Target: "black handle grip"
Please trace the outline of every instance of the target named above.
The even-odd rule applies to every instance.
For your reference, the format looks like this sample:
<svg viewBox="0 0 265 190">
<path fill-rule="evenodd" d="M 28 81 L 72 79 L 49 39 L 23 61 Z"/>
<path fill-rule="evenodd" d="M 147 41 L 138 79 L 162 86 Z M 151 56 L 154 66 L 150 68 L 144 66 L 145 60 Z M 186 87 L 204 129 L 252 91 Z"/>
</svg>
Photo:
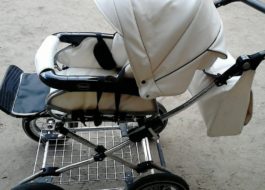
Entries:
<svg viewBox="0 0 265 190">
<path fill-rule="evenodd" d="M 265 13 L 265 3 L 261 2 L 263 1 L 257 0 L 215 0 L 214 3 L 216 7 L 216 8 L 227 5 L 228 4 L 235 2 L 238 2 L 239 1 L 248 5 L 263 13 Z"/>
<path fill-rule="evenodd" d="M 265 13 L 265 3 L 261 2 L 260 0 L 242 0 L 242 2 L 256 9 L 257 10 L 261 11 L 261 12 Z"/>
<path fill-rule="evenodd" d="M 256 70 L 257 68 L 264 59 L 265 61 L 265 50 L 264 50 L 251 55 L 244 55 L 237 58 L 236 63 L 227 70 L 222 74 L 218 76 L 215 80 L 216 85 L 219 86 L 226 84 L 227 80 L 228 80 L 234 76 L 237 76 L 242 75 L 243 72 L 251 70 Z"/>
<path fill-rule="evenodd" d="M 239 1 L 242 1 L 240 0 L 215 0 L 214 3 L 216 7 L 216 8 L 227 5 L 228 4 Z"/>
<path fill-rule="evenodd" d="M 51 69 L 47 69 L 40 73 L 40 80 L 45 84 L 50 87 L 61 90 L 68 91 L 72 91 L 70 92 L 76 91 L 80 92 L 84 91 L 89 92 L 98 92 L 96 91 L 105 92 L 116 93 L 132 95 L 137 96 L 139 96 L 138 88 L 136 82 L 134 78 L 124 78 L 121 80 L 118 78 L 111 76 L 78 76 L 73 75 L 69 76 L 63 75 L 58 75 Z"/>
<path fill-rule="evenodd" d="M 58 33 L 52 34 L 56 36 L 60 39 L 60 42 L 63 42 L 72 44 L 76 46 L 78 46 L 85 38 L 92 37 L 96 38 L 98 33 L 94 32 L 60 32 Z M 108 39 L 112 39 L 114 38 L 114 34 L 101 33 L 102 37 Z"/>
</svg>

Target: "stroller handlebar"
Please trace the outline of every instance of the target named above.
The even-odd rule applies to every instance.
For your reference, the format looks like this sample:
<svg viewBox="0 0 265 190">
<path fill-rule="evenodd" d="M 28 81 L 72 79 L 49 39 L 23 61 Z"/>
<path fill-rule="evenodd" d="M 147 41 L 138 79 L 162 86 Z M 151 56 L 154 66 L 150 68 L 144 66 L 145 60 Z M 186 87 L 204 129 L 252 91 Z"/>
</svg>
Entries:
<svg viewBox="0 0 265 190">
<path fill-rule="evenodd" d="M 259 0 L 245 0 L 241 1 L 248 5 L 264 13 L 265 13 L 265 3 L 264 3 Z"/>
<path fill-rule="evenodd" d="M 239 0 L 214 0 L 214 5 L 215 3 L 216 8 L 218 8 L 222 6 L 224 6 L 233 2 L 241 1 Z"/>
<path fill-rule="evenodd" d="M 248 5 L 252 7 L 261 12 L 265 13 L 265 3 L 261 2 L 263 1 L 257 0 L 215 0 L 214 3 L 217 8 L 234 2 L 239 2 L 239 1 Z"/>
<path fill-rule="evenodd" d="M 235 64 L 232 66 L 222 74 L 218 76 L 215 80 L 215 82 L 217 86 L 221 86 L 228 83 L 226 81 L 235 76 L 239 76 L 243 74 L 243 72 L 245 72 L 251 70 L 256 70 L 257 68 L 260 64 L 262 62 L 265 60 L 265 50 L 264 50 L 251 55 L 243 55 L 238 57 Z"/>
</svg>

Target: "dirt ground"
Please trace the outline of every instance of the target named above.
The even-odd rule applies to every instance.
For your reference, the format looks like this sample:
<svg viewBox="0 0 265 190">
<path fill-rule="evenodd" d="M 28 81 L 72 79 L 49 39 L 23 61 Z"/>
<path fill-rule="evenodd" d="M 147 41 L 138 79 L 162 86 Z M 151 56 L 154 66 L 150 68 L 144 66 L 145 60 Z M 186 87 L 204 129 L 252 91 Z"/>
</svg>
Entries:
<svg viewBox="0 0 265 190">
<path fill-rule="evenodd" d="M 241 135 L 233 137 L 211 138 L 207 137 L 204 123 L 196 105 L 169 120 L 169 126 L 161 135 L 161 139 L 169 169 L 186 180 L 190 184 L 191 190 L 265 190 L 265 129 L 264 125 L 265 117 L 265 62 L 257 71 L 253 86 L 254 96 L 254 114 L 252 119 Z M 60 31 L 90 31 L 113 32 L 98 12 L 92 0 L 57 0 L 51 1 L 39 0 L 35 1 L 25 0 L 2 0 L 0 4 L 0 80 L 9 65 L 13 64 L 18 66 L 26 72 L 34 72 L 34 54 L 44 38 L 48 35 Z M 12 118 L 0 112 L 0 190 L 7 190 L 14 186 L 19 181 L 32 173 L 37 144 L 25 135 L 21 127 L 21 120 Z M 248 54 L 265 49 L 265 16 L 241 3 L 235 3 L 219 10 L 224 23 L 227 46 L 229 50 L 235 57 L 242 54 Z M 168 109 L 172 108 L 185 100 L 189 96 L 185 94 L 180 96 L 160 99 Z M 83 187 L 84 190 L 90 187 Z"/>
</svg>

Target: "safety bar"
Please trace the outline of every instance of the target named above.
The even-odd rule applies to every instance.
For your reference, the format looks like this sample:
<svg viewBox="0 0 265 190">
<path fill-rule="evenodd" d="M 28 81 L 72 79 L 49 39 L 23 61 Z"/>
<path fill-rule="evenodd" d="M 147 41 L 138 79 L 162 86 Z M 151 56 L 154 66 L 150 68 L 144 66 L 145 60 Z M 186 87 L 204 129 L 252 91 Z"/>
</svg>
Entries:
<svg viewBox="0 0 265 190">
<path fill-rule="evenodd" d="M 93 32 L 60 32 L 58 33 L 52 34 L 58 37 L 61 43 L 62 42 L 69 43 L 75 46 L 78 46 L 85 38 L 92 37 L 96 37 L 97 35 L 97 33 Z M 112 39 L 114 38 L 114 34 L 102 33 L 100 33 L 102 37 L 108 39 Z"/>
<path fill-rule="evenodd" d="M 138 88 L 135 79 L 131 78 L 124 78 L 120 81 L 118 77 L 108 76 L 77 76 L 57 75 L 53 69 L 49 69 L 42 71 L 39 76 L 41 81 L 48 86 L 56 89 L 68 91 L 80 91 L 101 92 L 105 92 L 125 94 L 139 96 Z"/>
<path fill-rule="evenodd" d="M 265 3 L 261 2 L 263 1 L 257 0 L 215 0 L 214 3 L 217 8 L 234 2 L 241 2 L 246 4 L 261 12 L 265 13 Z"/>
</svg>

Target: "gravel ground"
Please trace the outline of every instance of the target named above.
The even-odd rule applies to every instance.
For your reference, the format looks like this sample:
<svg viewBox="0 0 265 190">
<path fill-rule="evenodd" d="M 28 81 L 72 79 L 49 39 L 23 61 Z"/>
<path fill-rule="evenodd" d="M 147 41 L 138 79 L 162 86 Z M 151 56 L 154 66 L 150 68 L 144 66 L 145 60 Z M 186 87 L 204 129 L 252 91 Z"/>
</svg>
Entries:
<svg viewBox="0 0 265 190">
<path fill-rule="evenodd" d="M 232 137 L 212 138 L 206 137 L 206 129 L 196 105 L 169 120 L 169 126 L 161 135 L 161 139 L 169 169 L 186 179 L 192 190 L 265 190 L 265 130 L 264 126 L 265 116 L 265 90 L 265 66 L 261 65 L 257 72 L 253 86 L 254 96 L 254 114 L 252 120 L 240 136 Z M 51 1 L 39 0 L 35 1 L 25 0 L 2 0 L 0 6 L 0 61 L 1 65 L 0 74 L 0 80 L 9 65 L 14 64 L 20 67 L 26 72 L 34 72 L 33 57 L 42 40 L 48 35 L 59 31 L 90 31 L 113 32 L 112 28 L 106 23 L 95 7 L 93 1 L 83 0 L 61 0 Z M 0 190 L 7 190 L 14 186 L 18 181 L 31 174 L 34 162 L 37 145 L 25 135 L 21 127 L 21 120 L 9 117 L 0 112 Z M 258 12 L 240 3 L 235 3 L 219 10 L 224 22 L 227 46 L 230 52 L 236 57 L 242 54 L 250 54 L 265 48 L 265 16 Z M 160 99 L 169 110 L 186 99 L 189 95 L 185 94 L 180 96 Z M 70 186 L 65 189 L 78 189 Z M 90 189 L 86 185 L 81 189 Z"/>
</svg>

